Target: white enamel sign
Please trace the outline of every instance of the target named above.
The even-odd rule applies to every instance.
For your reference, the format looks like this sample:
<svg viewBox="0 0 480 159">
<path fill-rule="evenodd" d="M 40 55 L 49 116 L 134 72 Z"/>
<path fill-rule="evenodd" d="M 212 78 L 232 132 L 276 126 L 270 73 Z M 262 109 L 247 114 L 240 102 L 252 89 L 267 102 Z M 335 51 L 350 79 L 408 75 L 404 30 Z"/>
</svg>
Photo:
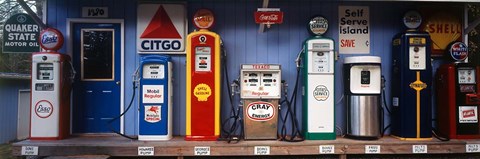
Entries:
<svg viewBox="0 0 480 159">
<path fill-rule="evenodd" d="M 342 54 L 370 54 L 370 31 L 369 10 L 369 6 L 339 6 L 339 52 Z"/>
</svg>

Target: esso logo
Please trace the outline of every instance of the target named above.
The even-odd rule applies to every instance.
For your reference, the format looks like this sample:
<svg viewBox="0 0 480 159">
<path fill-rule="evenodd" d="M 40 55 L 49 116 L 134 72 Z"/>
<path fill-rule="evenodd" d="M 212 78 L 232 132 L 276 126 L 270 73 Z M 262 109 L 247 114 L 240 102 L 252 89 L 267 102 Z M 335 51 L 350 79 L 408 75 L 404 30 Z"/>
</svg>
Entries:
<svg viewBox="0 0 480 159">
<path fill-rule="evenodd" d="M 468 56 L 468 48 L 465 43 L 461 42 L 456 42 L 452 44 L 451 44 L 449 48 L 449 51 L 452 58 L 456 61 L 461 61 L 465 60 Z"/>
<path fill-rule="evenodd" d="M 41 118 L 47 118 L 52 115 L 53 110 L 53 106 L 49 101 L 45 100 L 42 100 L 38 102 L 37 103 L 35 106 L 35 110 L 34 110 L 37 116 Z"/>
<path fill-rule="evenodd" d="M 62 33 L 56 29 L 52 28 L 48 28 L 44 30 L 40 33 L 40 35 L 39 42 L 41 47 L 46 50 L 51 51 L 56 51 L 60 49 L 63 44 L 64 41 Z"/>
</svg>

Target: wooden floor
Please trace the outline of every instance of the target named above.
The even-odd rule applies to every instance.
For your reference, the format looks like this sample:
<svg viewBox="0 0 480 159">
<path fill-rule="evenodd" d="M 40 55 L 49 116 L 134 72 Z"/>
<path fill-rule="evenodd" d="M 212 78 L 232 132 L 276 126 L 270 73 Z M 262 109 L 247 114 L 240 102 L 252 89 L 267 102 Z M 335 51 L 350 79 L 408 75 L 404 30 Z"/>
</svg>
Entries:
<svg viewBox="0 0 480 159">
<path fill-rule="evenodd" d="M 12 151 L 13 155 L 18 156 L 22 156 L 22 147 L 38 147 L 38 156 L 63 156 L 86 155 L 128 156 L 139 156 L 139 147 L 153 147 L 153 156 L 160 156 L 196 156 L 200 155 L 217 156 L 256 156 L 261 154 L 270 156 L 277 155 L 338 155 L 341 159 L 352 154 L 361 155 L 366 154 L 370 155 L 407 154 L 420 154 L 424 153 L 431 154 L 480 154 L 480 140 L 453 140 L 444 142 L 434 139 L 427 141 L 403 141 L 387 136 L 377 140 L 369 141 L 355 140 L 339 137 L 335 140 L 309 140 L 301 142 L 288 142 L 267 140 L 255 141 L 241 141 L 237 143 L 228 143 L 225 141 L 186 141 L 181 137 L 175 137 L 169 141 L 144 141 L 132 140 L 117 136 L 88 136 L 72 137 L 67 139 L 54 141 L 33 141 L 27 140 L 18 142 L 13 144 Z M 326 150 L 320 152 L 320 147 L 327 149 L 334 147 L 334 152 Z M 468 153 L 466 147 L 470 148 Z M 259 150 L 256 153 L 255 149 Z"/>
</svg>

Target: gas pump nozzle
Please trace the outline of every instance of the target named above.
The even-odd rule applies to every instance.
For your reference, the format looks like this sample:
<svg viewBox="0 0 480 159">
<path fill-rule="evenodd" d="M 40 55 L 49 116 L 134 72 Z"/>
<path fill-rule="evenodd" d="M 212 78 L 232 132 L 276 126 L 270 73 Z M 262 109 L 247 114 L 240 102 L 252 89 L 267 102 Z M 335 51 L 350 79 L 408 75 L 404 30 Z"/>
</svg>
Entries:
<svg viewBox="0 0 480 159">
<path fill-rule="evenodd" d="M 297 59 L 296 57 L 295 61 L 297 68 L 303 67 L 301 60 L 303 55 L 304 48 L 302 48 L 302 49 L 297 55 Z"/>
</svg>

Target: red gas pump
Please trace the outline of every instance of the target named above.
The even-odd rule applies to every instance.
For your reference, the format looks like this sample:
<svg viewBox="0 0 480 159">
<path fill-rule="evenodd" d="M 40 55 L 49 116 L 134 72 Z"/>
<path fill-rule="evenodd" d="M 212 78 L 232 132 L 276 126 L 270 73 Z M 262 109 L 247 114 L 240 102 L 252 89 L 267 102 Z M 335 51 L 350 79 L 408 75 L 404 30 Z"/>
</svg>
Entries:
<svg viewBox="0 0 480 159">
<path fill-rule="evenodd" d="M 476 66 L 472 64 L 466 63 L 464 61 L 468 55 L 468 47 L 463 43 L 457 42 L 450 45 L 450 55 L 456 62 L 442 65 L 438 68 L 436 76 L 437 110 L 438 127 L 441 134 L 453 139 L 467 139 L 480 138 L 480 130 L 478 110 L 480 103 L 480 66 Z"/>
<path fill-rule="evenodd" d="M 195 25 L 199 30 L 191 33 L 187 36 L 187 71 L 186 75 L 187 79 L 186 84 L 186 140 L 216 140 L 220 135 L 220 70 L 220 36 L 217 34 L 208 30 L 213 25 L 214 19 L 213 13 L 209 10 L 205 9 L 200 9 L 195 13 L 193 21 Z"/>
</svg>

